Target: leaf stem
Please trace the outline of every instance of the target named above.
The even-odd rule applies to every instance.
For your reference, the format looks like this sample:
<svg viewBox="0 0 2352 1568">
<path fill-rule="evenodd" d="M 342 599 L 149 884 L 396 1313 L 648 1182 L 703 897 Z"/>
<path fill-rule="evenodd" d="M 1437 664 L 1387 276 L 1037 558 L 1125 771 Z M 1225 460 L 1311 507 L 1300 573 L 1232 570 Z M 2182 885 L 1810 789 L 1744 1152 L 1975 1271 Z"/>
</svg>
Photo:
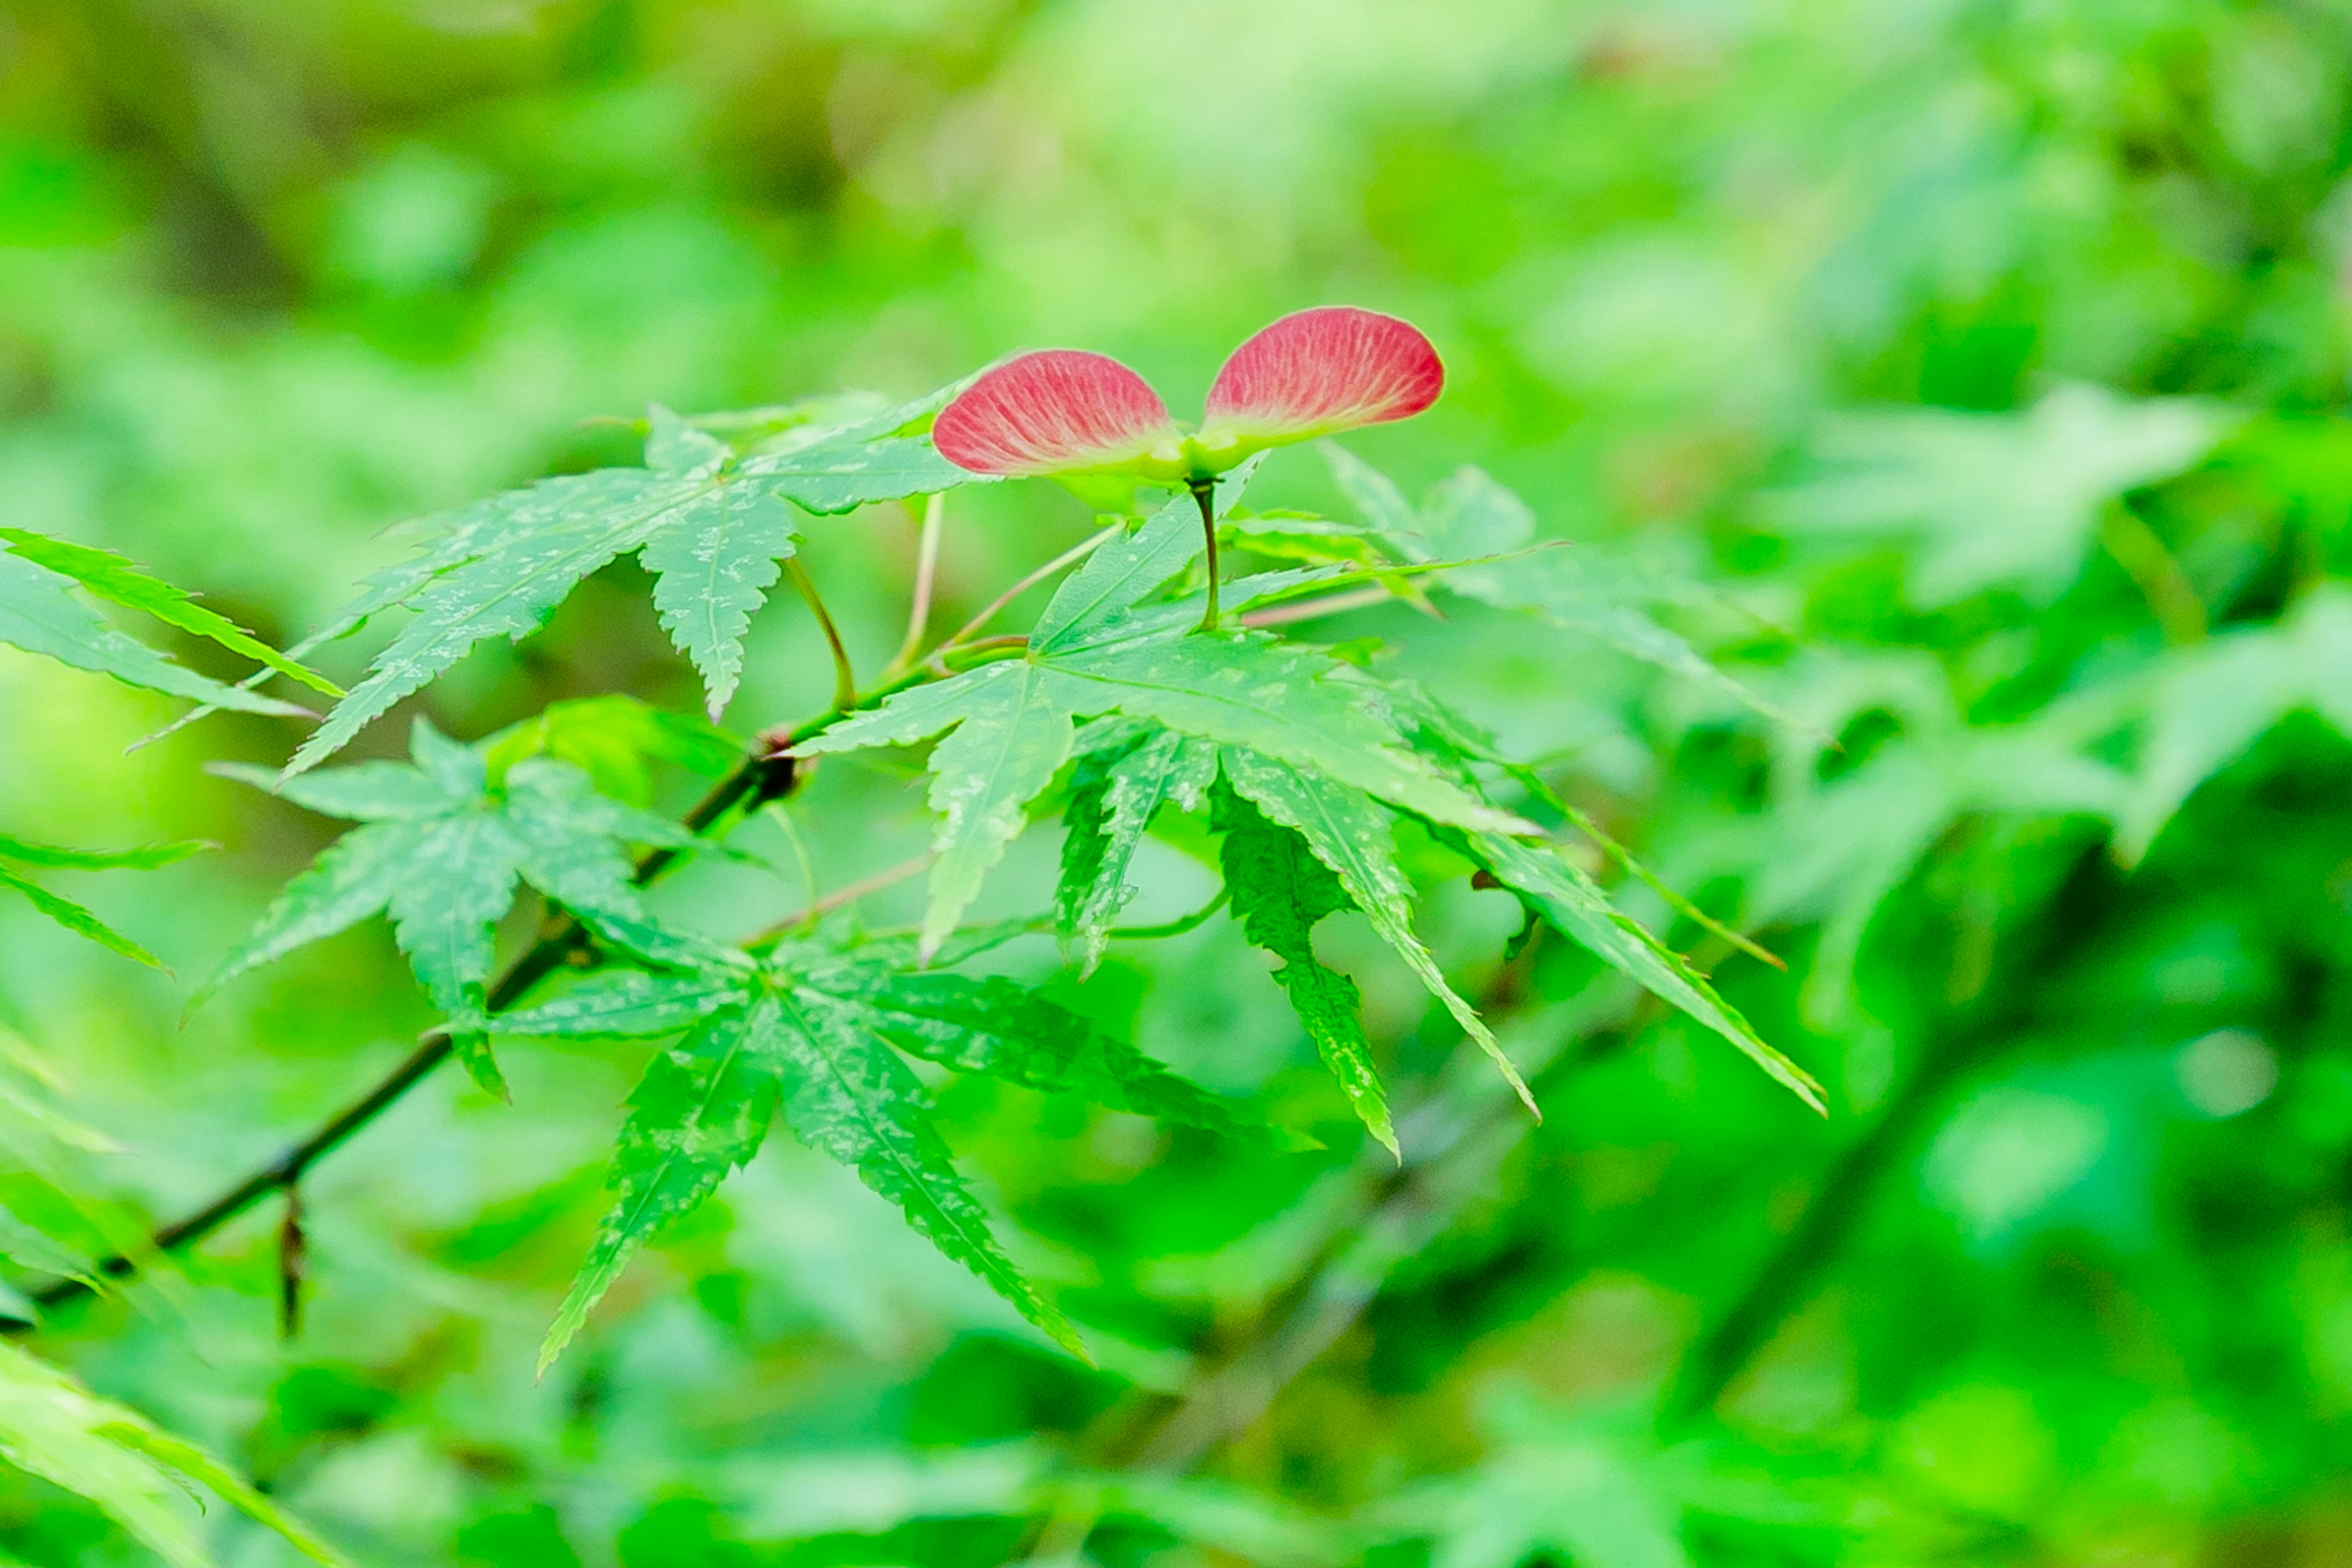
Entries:
<svg viewBox="0 0 2352 1568">
<path fill-rule="evenodd" d="M 849 656 L 840 634 L 812 579 L 795 556 L 783 561 L 785 573 L 815 616 L 830 649 L 835 675 L 835 710 L 845 712 L 857 704 L 857 684 Z"/>
<path fill-rule="evenodd" d="M 911 595 L 908 625 L 904 639 L 887 668 L 893 672 L 911 668 L 918 659 L 931 609 L 943 524 L 945 492 L 935 492 L 925 502 L 918 544 L 916 574 Z"/>
<path fill-rule="evenodd" d="M 813 900 L 803 910 L 786 916 L 746 938 L 740 945 L 752 952 L 772 944 L 789 933 L 813 926 L 824 915 L 864 897 L 898 884 L 926 871 L 937 858 L 934 853 L 927 852 Z"/>
<path fill-rule="evenodd" d="M 1398 596 L 1388 587 L 1373 587 L 1246 612 L 1240 619 L 1244 627 L 1261 628 L 1308 620 L 1388 603 Z"/>
<path fill-rule="evenodd" d="M 1205 610 L 1200 629 L 1204 632 L 1216 630 L 1220 620 L 1218 542 L 1216 536 L 1213 479 L 1193 479 L 1189 488 L 1200 511 L 1204 535 L 1207 578 Z"/>
<path fill-rule="evenodd" d="M 1021 595 L 1055 574 L 1084 559 L 1126 529 L 1125 521 L 1115 522 L 1022 577 L 933 650 L 932 658 L 966 642 Z"/>
<path fill-rule="evenodd" d="M 1169 938 L 1187 933 L 1200 926 L 1226 906 L 1230 897 L 1230 889 L 1221 889 L 1215 897 L 1201 909 L 1173 920 L 1155 924 L 1113 927 L 1106 933 L 1113 939 L 1139 940 Z"/>
</svg>

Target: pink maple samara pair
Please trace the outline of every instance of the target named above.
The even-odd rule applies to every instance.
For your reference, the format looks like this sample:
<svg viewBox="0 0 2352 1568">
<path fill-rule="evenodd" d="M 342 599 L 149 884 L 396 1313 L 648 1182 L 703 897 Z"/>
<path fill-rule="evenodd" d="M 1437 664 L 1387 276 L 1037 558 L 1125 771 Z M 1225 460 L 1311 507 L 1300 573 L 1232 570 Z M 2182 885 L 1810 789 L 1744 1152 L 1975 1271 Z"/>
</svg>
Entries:
<svg viewBox="0 0 2352 1568">
<path fill-rule="evenodd" d="M 1249 338 L 1225 361 L 1208 395 L 1202 424 L 1196 430 L 1173 420 L 1161 398 L 1133 371 L 1108 356 L 1070 349 L 1022 353 L 982 374 L 940 413 L 931 435 L 939 453 L 968 472 L 1003 476 L 1100 473 L 1202 489 L 1256 451 L 1418 414 L 1435 400 L 1444 384 L 1444 369 L 1427 337 L 1401 319 L 1355 308 L 1331 307 L 1286 315 Z"/>
</svg>

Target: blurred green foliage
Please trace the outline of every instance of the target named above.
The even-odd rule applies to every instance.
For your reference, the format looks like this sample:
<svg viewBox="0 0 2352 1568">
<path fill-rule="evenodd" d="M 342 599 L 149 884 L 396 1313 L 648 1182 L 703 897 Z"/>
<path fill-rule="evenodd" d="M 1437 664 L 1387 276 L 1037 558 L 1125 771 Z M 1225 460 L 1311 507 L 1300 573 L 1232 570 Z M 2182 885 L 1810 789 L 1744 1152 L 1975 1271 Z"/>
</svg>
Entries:
<svg viewBox="0 0 2352 1568">
<path fill-rule="evenodd" d="M 630 460 L 644 406 L 743 407 L 851 388 L 917 395 L 1014 347 L 1067 342 L 1120 354 L 1184 406 L 1233 342 L 1285 309 L 1343 300 L 1412 317 L 1445 353 L 1452 384 L 1430 416 L 1349 443 L 1414 495 L 1473 461 L 1519 490 L 1573 559 L 1637 585 L 1754 699 L 1629 658 L 1575 613 L 1517 614 L 1511 588 L 1335 623 L 1481 720 L 1670 882 L 1789 960 L 1778 974 L 1621 883 L 1832 1096 L 1818 1121 L 1727 1049 L 1562 946 L 1497 963 L 1517 913 L 1429 846 L 1419 926 L 1548 1108 L 1533 1126 L 1360 920 L 1327 921 L 1317 944 L 1358 979 L 1407 1164 L 1366 1146 L 1262 962 L 1228 921 L 1114 953 L 1082 984 L 1041 942 L 1005 962 L 1177 1068 L 1331 1145 L 1276 1154 L 976 1081 L 946 1090 L 940 1121 L 1013 1254 L 1079 1326 L 1100 1365 L 1063 1356 L 839 1170 L 782 1139 L 632 1265 L 568 1359 L 534 1383 L 533 1349 L 597 1220 L 604 1154 L 643 1051 L 572 1043 L 504 1056 L 511 1106 L 445 1074 L 322 1166 L 308 1186 L 312 1301 L 299 1339 L 278 1339 L 273 1222 L 249 1216 L 170 1271 L 48 1323 L 37 1350 L 237 1465 L 364 1563 L 555 1565 L 1348 1563 L 1460 1568 L 1964 1563 L 2323 1565 L 2352 1554 L 2352 1048 L 2339 1034 L 2352 968 L 2352 430 L 2344 424 L 2352 252 L 2352 13 L 2189 0 L 1641 5 L 1400 0 L 1144 7 L 1102 0 L 0 0 L 0 523 L 120 551 L 285 647 L 404 549 L 384 523 L 545 474 Z M 432 1016 L 380 929 L 334 939 L 176 1026 L 187 984 L 142 973 L 4 902 L 7 1206 L 89 1253 L 184 1209 L 374 1078 Z M 9 653 L 0 823 L 46 843 L 215 839 L 226 854 L 67 889 L 186 976 L 206 973 L 328 829 L 203 767 L 283 761 L 299 726 L 229 713 L 124 758 L 163 703 Z M 446 731 L 478 738 L 565 700 L 625 691 L 691 713 L 699 693 L 626 564 L 594 578 L 535 639 L 480 650 L 421 700 Z M 905 776 L 845 758 L 741 842 L 774 865 L 699 865 L 655 901 L 732 931 L 839 887 L 915 853 L 929 825 Z M 1090 525 L 1076 501 L 1034 483 L 954 497 L 939 624 L 952 626 Z M 897 508 L 812 525 L 805 556 L 867 668 L 898 646 L 916 533 Z M 832 676 L 810 619 L 787 603 L 759 618 L 729 722 L 746 731 L 822 709 Z M 18 1477 L 0 1489 L 0 1552 L 39 1564 L 137 1561 L 137 1548 L 66 1493 Z M 1152 842 L 1142 921 L 1184 914 L 1215 886 L 1181 846 Z M 989 885 L 992 913 L 1045 908 L 1055 847 L 1041 830 Z M 1350 516 L 1323 465 L 1293 452 L 1266 468 L 1265 494 Z M 288 1551 L 224 1509 L 203 1521 L 228 1562 Z M 190 639 L 184 660 L 226 679 L 244 668 Z M 695 782 L 671 768 L 643 786 L 674 807 Z M 348 683 L 365 649 L 314 658 Z"/>
</svg>

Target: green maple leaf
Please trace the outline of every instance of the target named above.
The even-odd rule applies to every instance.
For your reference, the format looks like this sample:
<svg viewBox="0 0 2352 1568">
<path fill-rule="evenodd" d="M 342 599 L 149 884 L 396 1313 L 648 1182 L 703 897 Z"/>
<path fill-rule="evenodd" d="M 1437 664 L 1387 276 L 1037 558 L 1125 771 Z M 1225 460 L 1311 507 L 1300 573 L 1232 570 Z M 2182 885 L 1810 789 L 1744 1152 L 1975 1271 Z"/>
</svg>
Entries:
<svg viewBox="0 0 2352 1568">
<path fill-rule="evenodd" d="M 1325 916 L 1353 907 L 1334 871 L 1318 860 L 1299 833 L 1270 819 L 1221 780 L 1211 795 L 1212 826 L 1221 834 L 1220 855 L 1234 915 L 1250 942 L 1283 961 L 1276 974 L 1319 1054 L 1366 1128 L 1392 1155 L 1401 1156 L 1381 1079 L 1359 1015 L 1360 995 L 1351 978 L 1321 963 L 1311 950 L 1311 930 Z"/>
<path fill-rule="evenodd" d="M 698 842 L 677 825 L 602 795 L 580 769 L 546 757 L 519 762 L 493 790 L 484 752 L 446 740 L 419 719 L 412 739 L 412 763 L 371 762 L 276 784 L 277 793 L 311 810 L 362 822 L 289 883 L 252 931 L 191 1000 L 192 1009 L 231 979 L 380 912 L 387 912 L 416 977 L 448 1021 L 460 1058 L 482 1087 L 503 1095 L 504 1088 L 482 1032 L 495 927 L 525 881 L 610 942 L 666 958 L 702 950 L 662 931 L 646 918 L 633 881 L 632 843 L 685 849 Z M 268 788 L 274 782 L 261 770 L 222 769 Z"/>
<path fill-rule="evenodd" d="M 1065 1009 L 1002 978 L 904 973 L 888 961 L 889 945 L 852 954 L 812 940 L 781 945 L 754 971 L 721 966 L 659 974 L 621 970 L 592 975 L 559 996 L 493 1020 L 504 1037 L 683 1037 L 656 1058 L 632 1098 L 609 1180 L 616 1199 L 545 1342 L 542 1367 L 559 1354 L 635 1251 L 660 1227 L 698 1204 L 756 1152 L 777 1109 L 802 1140 L 854 1169 L 947 1256 L 971 1269 L 1060 1343 L 1079 1350 L 1068 1325 L 1016 1270 L 995 1242 L 931 1124 L 923 1087 L 897 1052 L 1044 1091 L 1075 1093 L 1111 1108 L 1236 1136 L 1266 1139 L 1269 1131 L 1238 1119 L 1216 1098 Z"/>
<path fill-rule="evenodd" d="M 1614 904 L 1603 888 L 1548 842 L 1532 844 L 1509 835 L 1438 827 L 1437 836 L 1517 896 L 1528 913 L 1729 1042 L 1816 1110 L 1822 1109 L 1818 1083 L 1759 1035 L 1748 1020 L 1722 998 L 1689 963 Z M 1450 758 L 1468 781 L 1467 763 L 1473 759 L 1504 767 L 1530 786 L 1538 797 L 1559 804 L 1547 786 L 1501 755 L 1492 736 L 1409 682 L 1391 682 L 1387 691 L 1401 721 L 1431 753 Z M 1651 872 L 1626 858 L 1639 877 L 1663 887 Z M 1694 908 L 1688 912 L 1705 923 L 1714 923 Z"/>
<path fill-rule="evenodd" d="M 1091 723 L 1078 737 L 1079 762 L 1066 810 L 1062 872 L 1056 898 L 1056 925 L 1066 945 L 1077 959 L 1082 975 L 1093 973 L 1108 944 L 1110 923 L 1131 892 L 1124 875 L 1147 828 L 1161 805 L 1173 802 L 1185 810 L 1198 809 L 1215 773 L 1216 750 L 1212 744 L 1170 731 L 1153 731 L 1129 721 L 1114 719 Z"/>
<path fill-rule="evenodd" d="M 866 503 L 940 490 L 973 479 L 937 456 L 926 436 L 896 433 L 928 411 L 929 401 L 839 426 L 803 426 L 739 459 L 725 444 L 661 409 L 653 411 L 646 467 L 561 476 L 418 524 L 431 541 L 415 559 L 373 578 L 321 637 L 342 635 L 396 605 L 416 613 L 296 754 L 287 774 L 298 774 L 334 753 L 368 723 L 489 637 L 518 639 L 536 630 L 581 580 L 620 556 L 635 551 L 656 578 L 656 601 L 665 628 L 702 675 L 714 718 L 740 678 L 743 631 L 800 538 L 798 520 L 787 501 L 807 512 L 839 513 Z"/>
<path fill-rule="evenodd" d="M 1253 632 L 1187 633 L 1199 604 L 1150 604 L 1151 592 L 1186 568 L 1202 546 L 1190 499 L 1169 505 L 1139 529 L 1095 552 L 1049 602 L 1021 657 L 982 666 L 934 685 L 910 689 L 801 745 L 803 754 L 908 743 L 951 730 L 930 754 L 930 804 L 941 816 L 921 942 L 926 958 L 944 941 L 1025 821 L 1026 809 L 1070 757 L 1077 720 L 1115 712 L 1209 742 L 1244 745 L 1440 821 L 1479 829 L 1515 831 L 1528 825 L 1479 798 L 1411 748 L 1380 711 L 1376 689 L 1343 661 Z"/>
<path fill-rule="evenodd" d="M 1220 755 L 1224 777 L 1232 789 L 1247 797 L 1266 817 L 1298 833 L 1313 855 L 1332 872 L 1352 903 L 1492 1061 L 1531 1112 L 1540 1114 L 1526 1084 L 1476 1011 L 1449 984 L 1411 925 L 1412 887 L 1395 862 L 1393 814 L 1377 802 L 1328 778 L 1237 747 L 1225 747 Z M 1478 837 L 1513 843 L 1502 834 L 1481 833 Z"/>
</svg>

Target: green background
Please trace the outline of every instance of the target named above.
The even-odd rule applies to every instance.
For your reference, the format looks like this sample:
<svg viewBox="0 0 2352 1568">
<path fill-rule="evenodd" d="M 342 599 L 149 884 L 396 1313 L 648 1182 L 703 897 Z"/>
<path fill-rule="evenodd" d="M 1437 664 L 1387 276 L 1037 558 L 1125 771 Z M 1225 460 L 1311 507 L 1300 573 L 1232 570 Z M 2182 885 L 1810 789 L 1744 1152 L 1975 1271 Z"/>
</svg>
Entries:
<svg viewBox="0 0 2352 1568">
<path fill-rule="evenodd" d="M 630 459 L 643 407 L 731 408 L 857 387 L 911 396 L 1015 348 L 1070 343 L 1122 356 L 1190 412 L 1229 346 L 1283 310 L 1343 301 L 1405 314 L 1438 342 L 1451 380 L 1429 416 L 1348 441 L 1414 492 L 1474 462 L 1525 493 L 1550 534 L 1632 575 L 1779 719 L 1536 617 L 1386 608 L 1338 623 L 1486 721 L 1672 880 L 1789 960 L 1783 976 L 1626 893 L 1832 1092 L 1819 1120 L 1722 1046 L 1560 951 L 1507 966 L 1507 899 L 1433 881 L 1421 928 L 1539 1085 L 1544 1124 L 1513 1111 L 1360 921 L 1330 922 L 1403 1108 L 1404 1173 L 1360 1142 L 1260 960 L 1223 921 L 1053 985 L 1176 1067 L 1332 1145 L 1272 1157 L 975 1081 L 945 1090 L 944 1126 L 1014 1252 L 1082 1326 L 1100 1367 L 1064 1358 L 842 1172 L 783 1138 L 635 1264 L 569 1356 L 534 1384 L 531 1352 L 597 1216 L 604 1153 L 641 1051 L 510 1047 L 511 1107 L 444 1074 L 308 1184 L 313 1300 L 298 1339 L 277 1337 L 272 1214 L 244 1219 L 171 1273 L 52 1323 L 37 1348 L 236 1462 L 372 1564 L 993 1563 L 1084 1549 L 1102 1563 L 2323 1565 L 2352 1558 L 2352 786 L 2347 314 L 2352 283 L 2352 11 L 2198 0 L 1567 5 L 1537 0 L 0 0 L 0 521 L 121 549 L 283 645 L 404 550 L 385 523 L 548 473 Z M 191 1205 L 373 1079 L 431 1018 L 380 927 L 338 938 L 179 1020 L 186 992 L 332 828 L 202 769 L 285 757 L 298 727 L 225 715 L 124 757 L 172 705 L 15 653 L 0 655 L 0 809 L 13 832 L 74 844 L 205 836 L 222 852 L 158 872 L 58 879 L 175 966 L 152 976 L 0 903 L 5 1016 L 112 1152 L 13 1130 L 10 1201 L 91 1248 Z M 633 565 L 600 574 L 531 641 L 482 650 L 410 709 L 472 739 L 563 698 L 613 691 L 696 708 Z M 1033 482 L 950 499 L 942 626 L 1090 528 L 1078 501 Z M 929 828 L 906 773 L 839 761 L 791 809 L 823 889 L 906 858 Z M 884 507 L 811 524 L 807 559 L 869 668 L 898 641 L 914 525 Z M 807 616 L 785 601 L 761 617 L 729 724 L 744 733 L 822 709 L 832 679 Z M 777 865 L 698 868 L 661 905 L 712 931 L 760 925 L 806 896 L 786 832 L 771 821 L 741 839 Z M 0 1550 L 41 1565 L 138 1559 L 64 1492 L 0 1486 Z M 1179 845 L 1153 845 L 1139 920 L 1181 914 L 1215 885 Z M 986 910 L 1034 911 L 1051 889 L 1054 831 L 1039 828 L 992 881 Z M 1322 462 L 1279 455 L 1262 496 L 1340 508 Z M 216 1509 L 224 1561 L 276 1563 L 285 1549 Z"/>
</svg>

